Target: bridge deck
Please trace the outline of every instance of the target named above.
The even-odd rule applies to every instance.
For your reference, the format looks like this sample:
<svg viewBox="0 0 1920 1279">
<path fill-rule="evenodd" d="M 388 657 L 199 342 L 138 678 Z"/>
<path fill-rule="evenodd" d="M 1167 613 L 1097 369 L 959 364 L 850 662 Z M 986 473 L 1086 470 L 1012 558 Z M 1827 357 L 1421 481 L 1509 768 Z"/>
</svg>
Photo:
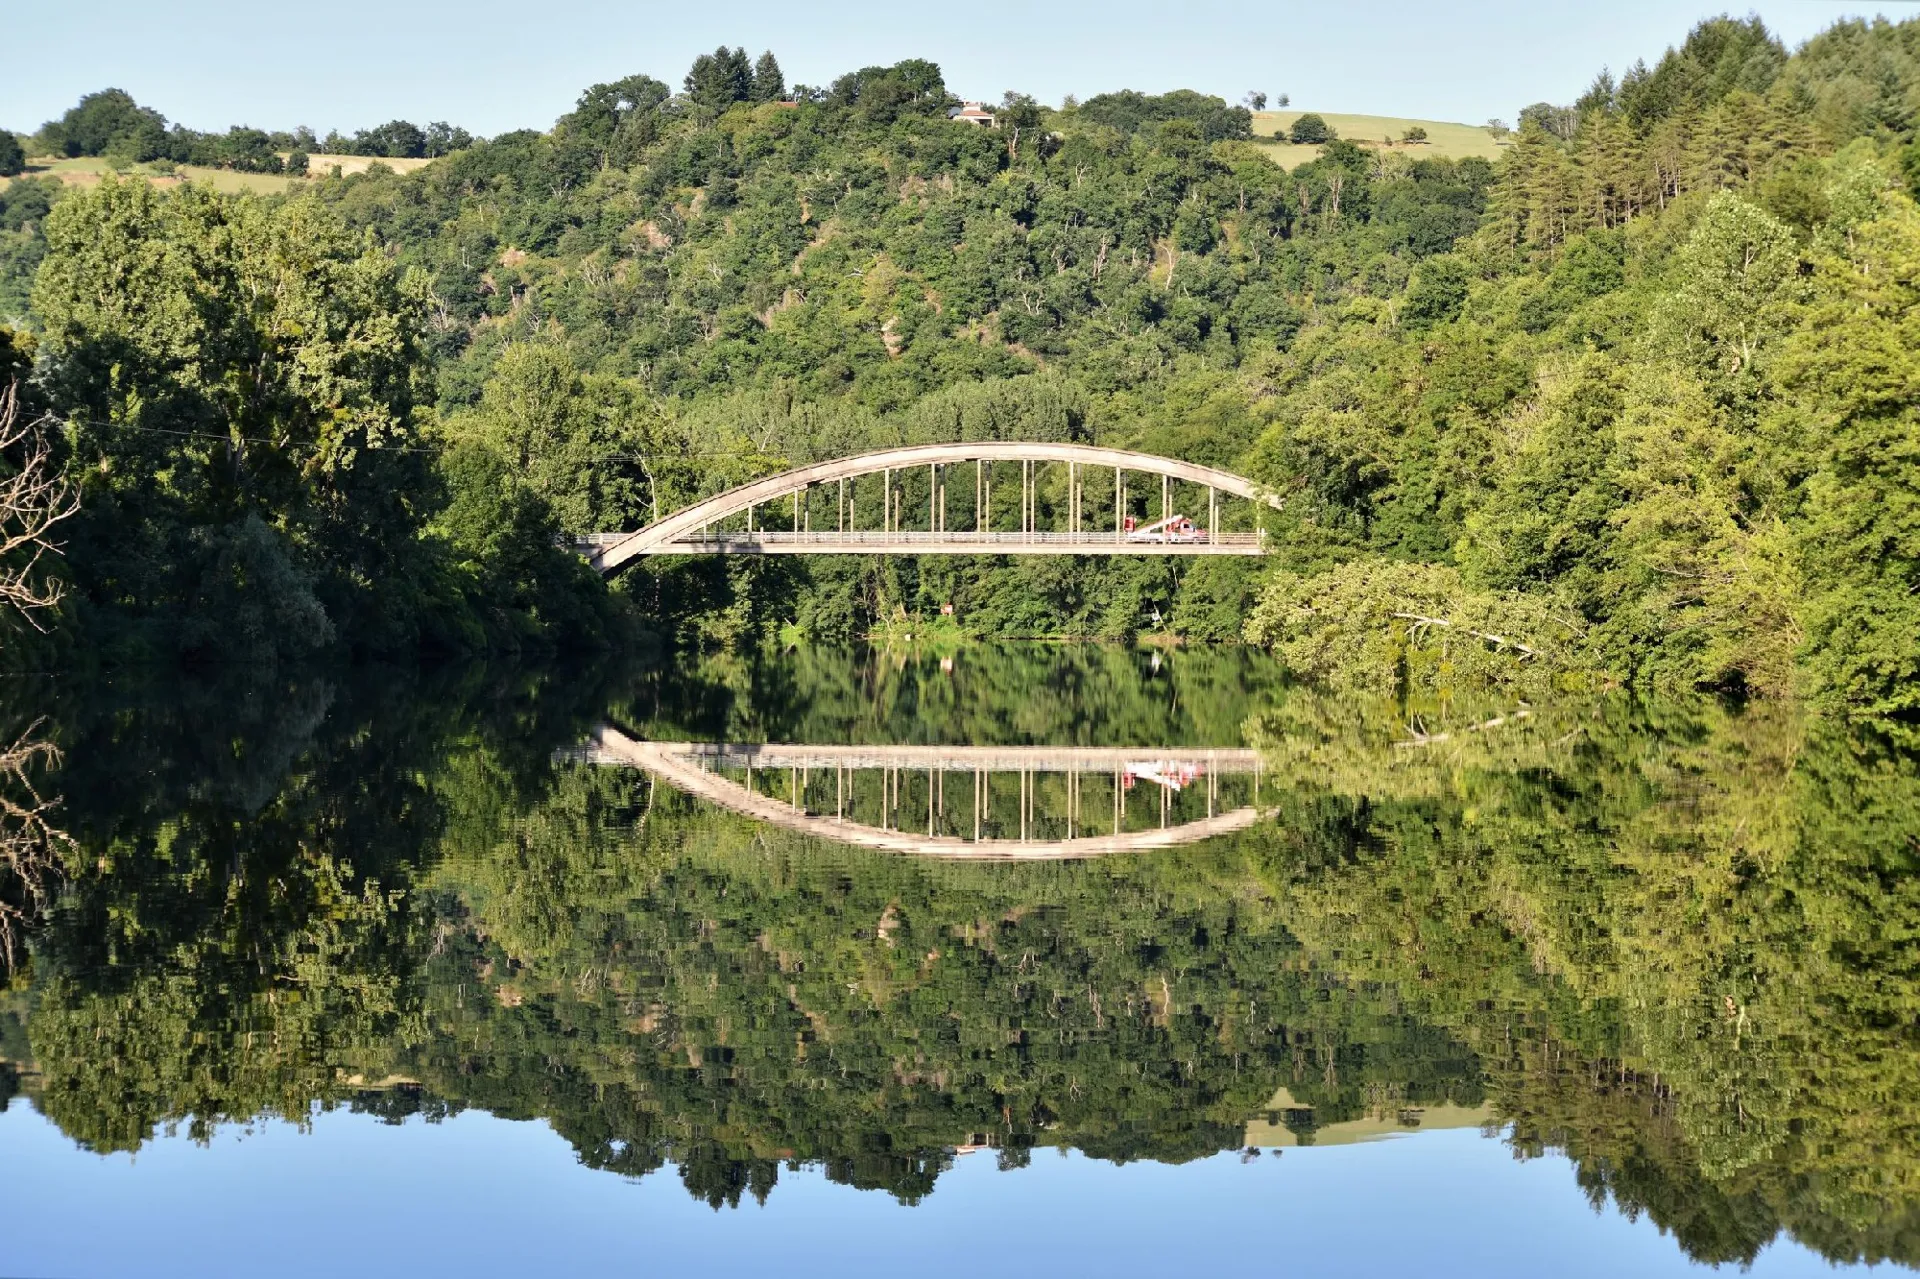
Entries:
<svg viewBox="0 0 1920 1279">
<path fill-rule="evenodd" d="M 697 534 L 636 550 L 635 555 L 772 555 L 825 554 L 898 555 L 979 554 L 1235 556 L 1260 556 L 1264 551 L 1260 533 L 1222 533 L 1185 540 L 1117 539 L 1112 532 L 1062 532 L 896 531 L 804 532 L 755 530 Z M 625 541 L 629 534 L 594 534 L 580 540 L 576 547 L 584 554 Z"/>
<path fill-rule="evenodd" d="M 651 744 L 657 749 L 709 767 L 897 769 L 960 772 L 1100 773 L 1142 766 L 1169 768 L 1191 766 L 1215 775 L 1254 773 L 1262 767 L 1258 751 L 1232 748 L 1122 748 L 916 745 L 825 745 L 664 742 Z"/>
</svg>

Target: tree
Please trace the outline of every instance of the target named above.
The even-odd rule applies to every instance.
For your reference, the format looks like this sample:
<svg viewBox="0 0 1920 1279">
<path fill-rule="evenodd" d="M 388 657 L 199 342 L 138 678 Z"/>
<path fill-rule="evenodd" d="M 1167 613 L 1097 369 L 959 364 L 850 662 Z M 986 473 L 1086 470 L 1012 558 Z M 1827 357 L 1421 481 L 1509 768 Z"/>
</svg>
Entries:
<svg viewBox="0 0 1920 1279">
<path fill-rule="evenodd" d="M 46 630 L 45 616 L 57 607 L 64 594 L 64 583 L 46 573 L 46 560 L 60 554 L 60 546 L 54 539 L 54 528 L 77 513 L 77 495 L 54 457 L 52 446 L 40 424 L 26 421 L 20 411 L 20 386 L 15 380 L 0 388 L 0 601 L 16 618 L 39 630 Z"/>
<path fill-rule="evenodd" d="M 1913 643 L 1920 615 L 1920 439 L 1914 406 L 1920 402 L 1920 274 L 1920 214 L 1905 197 L 1889 195 L 1886 214 L 1853 227 L 1819 258 L 1810 313 L 1784 345 L 1782 378 L 1808 416 L 1807 433 L 1824 444 L 1809 490 L 1809 507 L 1801 538 L 1810 598 L 1807 608 L 1811 666 L 1825 696 L 1862 713 L 1911 715 L 1920 705 L 1920 648 Z"/>
<path fill-rule="evenodd" d="M 409 643 L 425 565 L 417 535 L 430 491 L 424 454 L 412 450 L 415 408 L 425 389 L 422 287 L 311 199 L 274 204 L 191 186 L 162 192 L 143 182 L 110 182 L 62 200 L 46 218 L 48 253 L 35 287 L 52 408 L 69 424 L 84 506 L 72 526 L 76 585 L 124 634 L 152 627 L 189 652 L 308 649 L 337 628 L 378 647 Z"/>
<path fill-rule="evenodd" d="M 711 54 L 702 54 L 696 58 L 683 81 L 684 92 L 698 105 L 721 111 L 734 103 L 752 100 L 754 88 L 754 76 L 744 48 L 731 48 L 721 45 Z"/>
<path fill-rule="evenodd" d="M 0 177 L 12 177 L 21 174 L 24 170 L 27 158 L 19 137 L 8 130 L 0 128 Z"/>
<path fill-rule="evenodd" d="M 1562 141 L 1570 141 L 1578 130 L 1580 121 L 1578 113 L 1571 107 L 1559 106 L 1546 102 L 1538 102 L 1523 108 L 1519 114 L 1517 128 L 1522 133 L 1531 127 L 1540 129 L 1549 135 Z"/>
<path fill-rule="evenodd" d="M 1250 91 L 1244 98 L 1245 103 L 1251 110 L 1256 112 L 1265 110 L 1269 95 L 1260 91 Z"/>
<path fill-rule="evenodd" d="M 1428 131 L 1422 126 L 1415 125 L 1410 127 L 1403 132 L 1401 141 L 1408 144 L 1414 144 L 1425 143 L 1428 139 Z"/>
<path fill-rule="evenodd" d="M 569 534 L 640 526 L 663 514 L 654 485 L 655 471 L 673 465 L 673 459 L 655 455 L 672 450 L 660 436 L 658 413 L 630 382 L 582 374 L 564 348 L 553 343 L 516 343 L 503 353 L 474 410 L 454 416 L 446 428 L 454 438 L 483 443 L 501 457 L 506 474 L 535 493 Z"/>
<path fill-rule="evenodd" d="M 1337 134 L 1318 113 L 1306 113 L 1297 118 L 1292 125 L 1289 136 L 1290 142 L 1297 145 L 1317 145 L 1327 143 L 1335 139 Z"/>
<path fill-rule="evenodd" d="M 71 156 L 114 156 L 138 163 L 161 157 L 167 150 L 166 120 L 158 112 L 142 107 L 124 90 L 108 89 L 86 95 L 57 122 L 50 122 L 41 129 L 42 147 L 49 153 Z"/>
<path fill-rule="evenodd" d="M 1503 142 L 1513 132 L 1505 122 L 1497 118 L 1488 119 L 1486 128 L 1497 144 Z"/>
<path fill-rule="evenodd" d="M 1401 315 L 1403 322 L 1414 328 L 1428 327 L 1454 318 L 1463 310 L 1469 294 L 1470 274 L 1465 262 L 1455 255 L 1448 254 L 1430 258 L 1417 269 Z"/>
<path fill-rule="evenodd" d="M 1675 289 L 1660 316 L 1661 328 L 1675 343 L 1724 376 L 1751 372 L 1767 348 L 1792 322 L 1801 264 L 1798 242 L 1791 230 L 1757 206 L 1728 192 L 1715 195 L 1676 259 Z"/>
<path fill-rule="evenodd" d="M 424 158 L 427 154 L 428 136 L 418 126 L 404 120 L 394 120 L 370 130 L 356 132 L 352 148 L 354 154 L 392 158 Z"/>
<path fill-rule="evenodd" d="M 422 155 L 429 157 L 439 157 L 472 146 L 474 139 L 466 130 L 443 121 L 430 123 L 426 129 Z"/>
<path fill-rule="evenodd" d="M 759 104 L 786 99 L 786 88 L 783 74 L 777 60 L 771 51 L 764 51 L 754 65 L 751 92 L 751 99 Z"/>
<path fill-rule="evenodd" d="M 581 95 L 574 111 L 562 117 L 556 126 L 556 135 L 565 140 L 581 142 L 593 150 L 601 168 L 628 164 L 636 153 L 657 138 L 659 108 L 671 99 L 671 91 L 665 83 L 641 74 L 592 86 Z"/>
</svg>

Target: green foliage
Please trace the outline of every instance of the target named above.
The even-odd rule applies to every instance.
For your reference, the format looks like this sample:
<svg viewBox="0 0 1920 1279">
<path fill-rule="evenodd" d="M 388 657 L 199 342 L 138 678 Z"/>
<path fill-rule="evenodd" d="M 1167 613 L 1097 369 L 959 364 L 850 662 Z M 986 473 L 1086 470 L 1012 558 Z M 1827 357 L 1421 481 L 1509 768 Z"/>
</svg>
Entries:
<svg viewBox="0 0 1920 1279">
<path fill-rule="evenodd" d="M 722 45 L 713 54 L 701 54 L 695 61 L 684 79 L 683 86 L 688 97 L 701 106 L 719 110 L 736 103 L 753 100 L 755 87 L 754 73 L 744 48 L 732 49 Z"/>
<path fill-rule="evenodd" d="M 209 572 L 226 583 L 217 590 L 287 592 L 308 575 L 333 622 L 378 644 L 398 641 L 408 581 L 424 572 L 411 532 L 427 474 L 423 455 L 408 450 L 423 366 L 416 338 L 420 290 L 311 203 L 273 207 L 189 187 L 162 194 L 142 183 L 112 183 L 62 201 L 48 219 L 49 256 L 35 287 L 34 308 L 44 325 L 49 387 L 70 428 L 72 450 L 85 487 L 70 559 L 107 632 L 192 617 Z M 186 652 L 249 651 L 216 628 L 177 636 Z M 307 634 L 267 636 L 271 645 L 305 646 Z M 238 565 L 280 565 L 259 579 Z M 285 604 L 262 603 L 268 615 L 285 615 Z"/>
<path fill-rule="evenodd" d="M 1916 444 L 1915 405 L 1920 402 L 1915 268 L 1920 265 L 1920 214 L 1903 198 L 1893 197 L 1882 216 L 1850 226 L 1818 260 L 1814 301 L 1780 357 L 1787 391 L 1803 399 L 1786 411 L 1803 418 L 1811 439 L 1820 441 L 1807 491 L 1806 517 L 1796 530 L 1806 566 L 1808 649 L 1812 671 L 1824 690 L 1861 712 L 1906 714 L 1920 708 L 1920 653 L 1914 642 L 1920 609 L 1920 446 Z"/>
<path fill-rule="evenodd" d="M 1470 591 L 1456 570 L 1446 567 L 1370 560 L 1354 561 L 1312 577 L 1281 576 L 1270 584 L 1248 619 L 1246 633 L 1253 642 L 1272 646 L 1292 671 L 1317 682 L 1376 694 L 1479 686 L 1542 687 L 1579 671 L 1581 630 L 1542 597 Z"/>
<path fill-rule="evenodd" d="M 1756 16 L 1741 20 L 1724 16 L 1699 22 L 1679 49 L 1670 49 L 1651 70 L 1640 61 L 1623 76 L 1614 98 L 1593 105 L 1618 109 L 1638 128 L 1644 129 L 1670 117 L 1702 109 L 1738 91 L 1764 96 L 1787 66 L 1787 51 Z"/>
<path fill-rule="evenodd" d="M 107 89 L 86 95 L 58 121 L 52 121 L 42 126 L 37 142 L 43 153 L 70 156 L 107 156 L 133 163 L 150 160 L 166 155 L 166 119 L 157 112 L 139 106 L 131 96 L 120 89 Z"/>
<path fill-rule="evenodd" d="M 1291 127 L 1288 140 L 1297 145 L 1317 145 L 1331 142 L 1336 136 L 1335 132 L 1319 114 L 1309 112 L 1298 117 Z"/>
<path fill-rule="evenodd" d="M 423 287 L 312 201 L 271 204 L 190 187 L 162 193 L 144 184 L 108 181 L 95 191 L 64 199 L 47 218 L 49 255 L 36 284 L 33 309 L 44 325 L 45 381 L 82 486 L 82 515 L 74 521 L 69 558 L 80 588 L 83 624 L 100 650 L 131 656 L 258 658 L 305 653 L 336 637 L 356 648 L 387 651 L 474 641 L 457 599 L 462 590 L 425 527 L 442 499 L 416 405 L 426 386 Z M 547 582 L 579 593 L 574 567 L 553 548 L 550 530 L 543 545 Z M 582 639 L 579 606 L 554 635 Z"/>
<path fill-rule="evenodd" d="M 1070 115 L 1075 120 L 1101 125 L 1131 135 L 1147 127 L 1177 120 L 1190 123 L 1207 143 L 1251 138 L 1251 113 L 1244 107 L 1231 106 L 1222 99 L 1184 89 L 1161 95 L 1150 95 L 1129 91 L 1100 94 L 1083 101 Z"/>
<path fill-rule="evenodd" d="M 0 177 L 12 177 L 21 174 L 25 167 L 27 158 L 19 137 L 9 130 L 0 127 Z"/>
</svg>

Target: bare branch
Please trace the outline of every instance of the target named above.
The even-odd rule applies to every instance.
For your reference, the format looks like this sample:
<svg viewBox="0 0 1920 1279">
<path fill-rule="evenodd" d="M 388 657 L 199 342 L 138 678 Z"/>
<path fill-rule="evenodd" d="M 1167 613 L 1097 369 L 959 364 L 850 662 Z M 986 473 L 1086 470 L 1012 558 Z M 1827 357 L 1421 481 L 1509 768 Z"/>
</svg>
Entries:
<svg viewBox="0 0 1920 1279">
<path fill-rule="evenodd" d="M 61 546 L 51 538 L 54 527 L 75 514 L 79 506 L 78 492 L 55 462 L 50 441 L 40 424 L 20 421 L 17 382 L 0 390 L 0 606 L 8 606 L 38 630 L 46 630 L 39 616 L 56 607 L 65 594 L 62 582 L 44 572 L 43 560 L 61 554 Z"/>
<path fill-rule="evenodd" d="M 57 748 L 37 736 L 40 726 L 38 720 L 10 745 L 0 749 L 0 969 L 13 969 L 25 927 L 40 915 L 46 905 L 63 856 L 74 842 L 49 819 L 59 800 L 41 795 L 33 775 L 61 763 Z"/>
<path fill-rule="evenodd" d="M 1539 657 L 1539 653 L 1536 649 L 1511 638 L 1459 626 L 1463 632 L 1481 640 L 1501 647 L 1512 648 L 1527 658 Z M 1427 627 L 1455 628 L 1455 623 L 1445 619 L 1435 618 L 1408 612 L 1394 612 L 1389 615 L 1394 618 L 1414 622 L 1416 630 Z"/>
</svg>

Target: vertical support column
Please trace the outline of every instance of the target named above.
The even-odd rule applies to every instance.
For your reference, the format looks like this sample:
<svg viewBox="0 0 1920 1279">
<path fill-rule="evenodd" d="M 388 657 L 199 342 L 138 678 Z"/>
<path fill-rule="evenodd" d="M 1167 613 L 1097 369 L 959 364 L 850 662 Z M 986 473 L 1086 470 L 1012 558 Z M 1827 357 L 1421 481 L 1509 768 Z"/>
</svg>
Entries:
<svg viewBox="0 0 1920 1279">
<path fill-rule="evenodd" d="M 797 488 L 792 493 L 793 517 L 793 531 L 798 533 L 801 529 L 800 509 L 801 501 L 801 490 Z"/>
<path fill-rule="evenodd" d="M 938 524 L 937 515 L 938 481 L 937 472 L 937 463 L 929 463 L 929 532 L 936 532 Z"/>
<path fill-rule="evenodd" d="M 1116 838 L 1121 834 L 1123 822 L 1123 788 L 1121 771 L 1117 766 L 1113 771 L 1112 783 L 1113 833 Z"/>
<path fill-rule="evenodd" d="M 1209 484 L 1208 489 L 1208 532 L 1207 539 L 1210 544 L 1218 544 L 1218 499 L 1217 490 Z"/>
<path fill-rule="evenodd" d="M 934 771 L 930 766 L 927 775 L 928 807 L 927 805 L 928 819 L 927 833 L 930 840 L 933 836 L 935 828 Z"/>
<path fill-rule="evenodd" d="M 1124 509 L 1124 487 L 1123 472 L 1120 467 L 1115 467 L 1114 477 L 1115 481 L 1115 539 L 1116 543 L 1123 541 Z"/>
<path fill-rule="evenodd" d="M 1069 473 L 1069 503 L 1068 518 L 1070 534 L 1077 534 L 1079 521 L 1078 517 L 1077 492 L 1078 477 L 1077 472 L 1077 464 L 1070 461 L 1068 465 Z"/>
<path fill-rule="evenodd" d="M 754 529 L 754 507 L 751 503 L 747 508 L 746 519 L 747 532 L 751 533 Z"/>
<path fill-rule="evenodd" d="M 1023 460 L 1021 464 L 1022 470 L 1021 515 L 1021 531 L 1026 540 L 1031 540 L 1032 527 L 1031 518 L 1031 494 L 1033 477 L 1031 460 Z"/>
<path fill-rule="evenodd" d="M 886 468 L 883 472 L 883 533 L 892 534 L 892 505 L 891 468 Z"/>
<path fill-rule="evenodd" d="M 1162 475 L 1162 503 L 1160 511 L 1160 517 L 1162 521 L 1167 520 L 1172 514 L 1170 506 L 1170 477 Z"/>
<path fill-rule="evenodd" d="M 974 779 L 973 816 L 973 838 L 976 843 L 981 839 L 982 823 L 982 811 L 985 799 L 984 773 L 976 767 Z"/>
<path fill-rule="evenodd" d="M 980 459 L 976 459 L 975 508 L 975 529 L 976 533 L 984 531 L 982 498 L 983 494 L 982 486 L 984 466 Z"/>
</svg>

